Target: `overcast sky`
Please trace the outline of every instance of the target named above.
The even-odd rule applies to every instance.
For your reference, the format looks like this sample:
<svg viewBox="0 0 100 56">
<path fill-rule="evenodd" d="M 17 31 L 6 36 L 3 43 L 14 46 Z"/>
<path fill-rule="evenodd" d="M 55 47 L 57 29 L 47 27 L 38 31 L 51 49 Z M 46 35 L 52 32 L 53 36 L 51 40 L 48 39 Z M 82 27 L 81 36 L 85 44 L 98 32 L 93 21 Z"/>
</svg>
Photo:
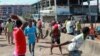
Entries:
<svg viewBox="0 0 100 56">
<path fill-rule="evenodd" d="M 40 0 L 0 0 L 0 5 L 26 5 L 24 4 L 29 5 L 35 3 Z"/>
</svg>

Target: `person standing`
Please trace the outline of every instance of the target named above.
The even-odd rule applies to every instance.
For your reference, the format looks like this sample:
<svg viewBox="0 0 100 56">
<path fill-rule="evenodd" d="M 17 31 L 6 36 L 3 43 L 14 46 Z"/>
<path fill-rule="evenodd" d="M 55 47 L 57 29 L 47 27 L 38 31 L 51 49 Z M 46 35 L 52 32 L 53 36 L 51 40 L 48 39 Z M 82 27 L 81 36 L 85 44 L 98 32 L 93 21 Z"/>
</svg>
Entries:
<svg viewBox="0 0 100 56">
<path fill-rule="evenodd" d="M 68 34 L 73 35 L 74 35 L 73 26 L 71 19 L 69 18 L 66 24 L 66 29 Z"/>
<path fill-rule="evenodd" d="M 80 21 L 77 21 L 76 24 L 76 35 L 80 34 L 81 32 L 81 28 L 82 30 L 81 25 Z"/>
<path fill-rule="evenodd" d="M 24 23 L 23 25 L 22 21 L 18 20 L 16 20 L 16 26 L 13 31 L 14 43 L 15 43 L 14 47 L 15 45 L 14 52 L 14 56 L 25 56 L 26 50 L 26 41 L 24 33 L 22 29 L 24 27 Z"/>
<path fill-rule="evenodd" d="M 12 21 L 13 20 L 9 19 L 6 25 L 6 29 L 8 42 L 9 44 L 13 44 L 13 35 L 12 37 L 13 26 L 14 26 Z"/>
<path fill-rule="evenodd" d="M 43 35 L 42 28 L 42 23 L 41 19 L 38 19 L 37 25 L 38 31 L 38 37 L 43 39 Z"/>
<path fill-rule="evenodd" d="M 90 30 L 89 35 L 90 37 L 89 38 L 93 40 L 95 40 L 95 38 L 96 34 L 95 29 L 93 25 L 93 23 L 91 23 L 89 28 Z"/>
<path fill-rule="evenodd" d="M 28 25 L 25 29 L 24 32 L 27 37 L 28 37 L 29 49 L 30 52 L 32 56 L 34 56 L 35 43 L 37 34 L 36 31 L 36 27 L 32 25 L 32 21 L 30 20 L 29 19 Z"/>
<path fill-rule="evenodd" d="M 50 34 L 52 43 L 51 46 L 51 54 L 54 54 L 52 52 L 53 46 L 57 41 L 57 44 L 60 44 L 60 38 L 61 34 L 60 31 L 59 26 L 56 22 L 55 20 L 52 24 L 52 28 Z M 62 49 L 59 45 L 59 48 L 62 55 Z"/>
</svg>

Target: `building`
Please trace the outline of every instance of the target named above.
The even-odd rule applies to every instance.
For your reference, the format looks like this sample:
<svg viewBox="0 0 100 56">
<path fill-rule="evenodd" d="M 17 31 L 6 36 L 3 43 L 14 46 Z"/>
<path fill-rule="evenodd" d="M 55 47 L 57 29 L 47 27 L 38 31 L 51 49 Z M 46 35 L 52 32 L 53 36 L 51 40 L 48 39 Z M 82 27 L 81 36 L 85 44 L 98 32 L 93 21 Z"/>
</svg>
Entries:
<svg viewBox="0 0 100 56">
<path fill-rule="evenodd" d="M 10 15 L 13 14 L 22 16 L 26 16 L 27 17 L 31 12 L 31 5 L 0 5 L 0 18 L 2 19 L 6 19 L 10 18 Z"/>
<path fill-rule="evenodd" d="M 32 5 L 32 17 L 37 20 L 38 19 L 40 18 L 40 2 L 38 2 L 33 4 Z"/>
<path fill-rule="evenodd" d="M 97 5 L 92 5 L 92 6 L 88 4 L 89 5 L 85 5 L 82 3 L 86 2 L 89 3 L 92 1 L 90 0 L 39 0 L 41 1 L 35 4 L 39 4 L 41 6 L 36 8 L 38 9 L 34 9 L 39 11 L 37 12 L 41 12 L 38 14 L 42 15 L 39 17 L 43 18 L 44 21 L 48 21 L 49 22 L 54 19 L 59 21 L 63 21 L 67 19 L 67 17 L 72 16 L 76 19 L 86 19 L 87 21 L 88 16 L 94 19 L 94 20 L 92 20 L 93 22 L 95 19 L 93 18 L 97 18 L 98 10 L 97 11 L 98 7 Z"/>
</svg>

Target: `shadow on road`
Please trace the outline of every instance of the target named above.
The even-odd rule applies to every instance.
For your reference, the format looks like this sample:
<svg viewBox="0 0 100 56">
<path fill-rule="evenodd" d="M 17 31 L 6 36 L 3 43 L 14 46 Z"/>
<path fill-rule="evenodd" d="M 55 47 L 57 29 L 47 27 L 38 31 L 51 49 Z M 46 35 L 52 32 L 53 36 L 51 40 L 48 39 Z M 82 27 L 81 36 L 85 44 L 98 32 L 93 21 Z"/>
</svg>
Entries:
<svg viewBox="0 0 100 56">
<path fill-rule="evenodd" d="M 9 46 L 7 44 L 0 44 L 0 48 L 1 47 Z"/>
<path fill-rule="evenodd" d="M 38 42 L 41 43 L 52 44 L 51 42 Z"/>
<path fill-rule="evenodd" d="M 52 53 L 55 55 L 66 56 L 68 56 L 68 53 L 62 54 Z"/>
<path fill-rule="evenodd" d="M 45 48 L 50 48 L 50 46 L 48 46 L 38 45 L 38 47 Z"/>
</svg>

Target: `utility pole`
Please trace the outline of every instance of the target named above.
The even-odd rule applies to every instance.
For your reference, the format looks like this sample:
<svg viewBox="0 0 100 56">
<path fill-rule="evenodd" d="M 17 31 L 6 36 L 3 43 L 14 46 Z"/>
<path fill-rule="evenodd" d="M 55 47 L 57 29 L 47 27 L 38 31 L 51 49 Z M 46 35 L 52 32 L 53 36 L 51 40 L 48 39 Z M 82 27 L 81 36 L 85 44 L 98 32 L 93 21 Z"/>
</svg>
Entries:
<svg viewBox="0 0 100 56">
<path fill-rule="evenodd" d="M 57 2 L 58 1 L 54 0 L 55 10 L 55 19 L 57 22 Z"/>
<path fill-rule="evenodd" d="M 99 12 L 99 0 L 97 0 L 97 18 L 98 20 Z"/>
<path fill-rule="evenodd" d="M 91 24 L 91 14 L 90 11 L 91 13 L 90 6 L 90 0 L 88 0 L 88 18 Z"/>
</svg>

